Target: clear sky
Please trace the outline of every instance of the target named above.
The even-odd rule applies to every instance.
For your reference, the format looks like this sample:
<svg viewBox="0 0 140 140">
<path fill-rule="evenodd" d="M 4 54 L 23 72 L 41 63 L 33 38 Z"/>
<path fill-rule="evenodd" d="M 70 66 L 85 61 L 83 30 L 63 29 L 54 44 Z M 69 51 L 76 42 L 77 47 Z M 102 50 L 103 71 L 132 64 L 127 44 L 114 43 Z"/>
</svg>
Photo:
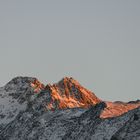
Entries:
<svg viewBox="0 0 140 140">
<path fill-rule="evenodd" d="M 14 77 L 17 76 L 31 76 L 36 77 L 45 84 L 56 82 L 66 76 L 71 76 L 78 80 L 83 85 L 87 88 L 95 92 L 97 96 L 104 100 L 124 100 L 124 101 L 140 99 L 140 0 L 68 0 L 0 0 L 0 85 L 2 86 Z"/>
</svg>

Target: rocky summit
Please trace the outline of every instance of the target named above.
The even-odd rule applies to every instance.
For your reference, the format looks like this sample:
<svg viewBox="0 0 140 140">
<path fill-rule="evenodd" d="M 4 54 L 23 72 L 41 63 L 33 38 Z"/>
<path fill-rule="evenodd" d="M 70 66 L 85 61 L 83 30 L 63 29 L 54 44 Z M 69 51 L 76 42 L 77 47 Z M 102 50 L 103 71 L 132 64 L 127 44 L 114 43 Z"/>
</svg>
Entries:
<svg viewBox="0 0 140 140">
<path fill-rule="evenodd" d="M 66 77 L 57 83 L 44 85 L 38 79 L 30 77 L 17 77 L 13 79 L 3 87 L 0 88 L 0 140 L 140 140 L 140 101 L 131 101 L 127 103 L 119 101 L 116 102 L 104 101 L 100 99 L 92 92 L 84 87 L 77 81 L 71 77 Z"/>
</svg>

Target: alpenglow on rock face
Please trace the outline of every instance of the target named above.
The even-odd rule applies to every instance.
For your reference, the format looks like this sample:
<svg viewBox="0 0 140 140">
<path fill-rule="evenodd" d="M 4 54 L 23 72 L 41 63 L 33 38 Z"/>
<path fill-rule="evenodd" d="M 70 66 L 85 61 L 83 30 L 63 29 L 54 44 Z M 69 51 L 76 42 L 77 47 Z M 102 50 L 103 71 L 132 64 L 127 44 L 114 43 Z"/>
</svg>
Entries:
<svg viewBox="0 0 140 140">
<path fill-rule="evenodd" d="M 140 140 L 140 102 L 139 100 L 126 103 L 122 102 L 106 102 L 100 99 L 92 92 L 83 87 L 80 83 L 72 78 L 65 77 L 57 83 L 52 85 L 49 84 L 45 86 L 35 78 L 29 77 L 16 77 L 3 87 L 0 88 L 0 140 Z"/>
</svg>

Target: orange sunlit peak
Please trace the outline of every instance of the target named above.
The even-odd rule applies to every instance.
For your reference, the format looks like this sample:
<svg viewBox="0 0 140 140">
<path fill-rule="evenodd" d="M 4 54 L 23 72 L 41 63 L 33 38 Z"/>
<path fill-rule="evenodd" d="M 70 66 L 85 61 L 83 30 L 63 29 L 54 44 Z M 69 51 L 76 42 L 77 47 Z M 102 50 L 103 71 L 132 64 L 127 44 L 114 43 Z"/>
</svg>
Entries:
<svg viewBox="0 0 140 140">
<path fill-rule="evenodd" d="M 52 98 L 51 102 L 47 104 L 46 109 L 47 107 L 50 111 L 51 110 L 56 108 L 56 103 L 58 109 L 75 108 L 79 107 L 82 108 L 88 108 L 91 106 L 93 106 L 102 101 L 92 92 L 85 88 L 77 81 L 74 78 L 70 77 L 64 77 L 62 80 L 57 83 L 52 85 L 50 84 L 49 84 L 45 87 L 42 83 L 37 80 L 37 79 L 32 82 L 31 83 L 31 87 L 33 87 L 35 93 L 38 93 L 45 88 L 50 90 L 51 98 Z M 100 116 L 102 119 L 114 117 L 119 116 L 129 111 L 138 107 L 140 107 L 140 102 L 133 103 L 115 102 L 105 102 L 107 106 L 102 112 Z M 75 88 L 76 89 L 76 93 L 71 89 Z M 79 96 L 79 98 L 76 97 Z"/>
<path fill-rule="evenodd" d="M 37 93 L 44 89 L 45 88 L 44 84 L 42 84 L 39 80 L 35 79 L 32 83 L 31 81 L 31 86 L 34 90 L 35 93 Z"/>
</svg>

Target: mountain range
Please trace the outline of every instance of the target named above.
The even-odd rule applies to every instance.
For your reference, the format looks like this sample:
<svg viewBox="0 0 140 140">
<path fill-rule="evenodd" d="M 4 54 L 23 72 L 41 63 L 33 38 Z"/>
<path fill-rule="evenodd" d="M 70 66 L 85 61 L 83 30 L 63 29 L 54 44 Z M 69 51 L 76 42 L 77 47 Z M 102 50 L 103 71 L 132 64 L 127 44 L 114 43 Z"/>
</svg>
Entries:
<svg viewBox="0 0 140 140">
<path fill-rule="evenodd" d="M 71 77 L 66 77 L 61 80 L 58 83 L 43 85 L 37 78 L 27 77 L 16 77 L 9 82 L 4 86 L 0 88 L 0 140 L 140 140 L 140 100 L 125 102 L 119 101 L 113 102 L 100 99 L 91 91 L 82 86 L 80 83 Z"/>
</svg>

